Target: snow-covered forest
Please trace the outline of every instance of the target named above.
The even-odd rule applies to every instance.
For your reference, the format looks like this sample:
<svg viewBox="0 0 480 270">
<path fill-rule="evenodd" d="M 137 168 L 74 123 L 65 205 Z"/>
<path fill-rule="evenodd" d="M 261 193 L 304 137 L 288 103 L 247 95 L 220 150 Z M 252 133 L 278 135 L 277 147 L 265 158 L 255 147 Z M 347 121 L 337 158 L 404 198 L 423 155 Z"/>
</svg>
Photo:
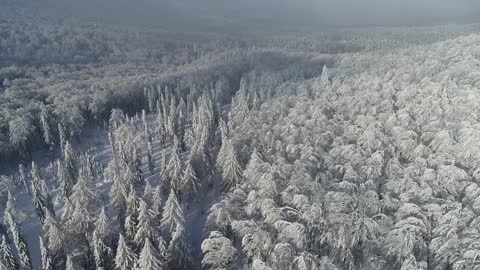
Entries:
<svg viewBox="0 0 480 270">
<path fill-rule="evenodd" d="M 480 24 L 442 24 L 415 26 L 337 27 L 313 31 L 309 27 L 298 31 L 179 31 L 141 27 L 130 27 L 82 18 L 54 16 L 14 8 L 0 11 L 0 270 L 81 270 L 201 270 L 474 270 L 480 268 Z"/>
</svg>

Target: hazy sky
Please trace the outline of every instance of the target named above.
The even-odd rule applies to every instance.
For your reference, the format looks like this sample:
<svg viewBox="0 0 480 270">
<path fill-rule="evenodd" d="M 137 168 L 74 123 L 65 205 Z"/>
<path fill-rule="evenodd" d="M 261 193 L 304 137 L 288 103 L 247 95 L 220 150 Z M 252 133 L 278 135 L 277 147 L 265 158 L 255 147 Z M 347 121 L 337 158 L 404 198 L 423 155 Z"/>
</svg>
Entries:
<svg viewBox="0 0 480 270">
<path fill-rule="evenodd" d="M 98 17 L 138 18 L 160 23 L 167 18 L 175 20 L 179 23 L 186 23 L 190 21 L 203 20 L 212 24 L 221 24 L 221 20 L 234 20 L 235 24 L 250 23 L 254 21 L 276 23 L 282 22 L 289 23 L 311 23 L 334 26 L 339 25 L 345 25 L 349 26 L 362 25 L 411 24 L 437 22 L 468 21 L 480 21 L 480 0 L 41 0 L 15 0 L 18 1 L 31 1 L 45 8 L 51 2 L 58 13 L 68 16 L 69 13 L 80 13 L 85 16 Z"/>
</svg>

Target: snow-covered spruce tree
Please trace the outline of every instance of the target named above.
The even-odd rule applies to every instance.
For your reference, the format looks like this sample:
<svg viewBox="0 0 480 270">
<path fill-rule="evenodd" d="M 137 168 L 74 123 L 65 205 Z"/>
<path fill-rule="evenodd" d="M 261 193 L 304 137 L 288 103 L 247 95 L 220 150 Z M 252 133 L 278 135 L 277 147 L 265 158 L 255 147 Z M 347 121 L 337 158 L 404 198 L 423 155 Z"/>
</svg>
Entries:
<svg viewBox="0 0 480 270">
<path fill-rule="evenodd" d="M 46 144 L 51 148 L 54 144 L 53 137 L 50 126 L 50 122 L 49 121 L 50 117 L 49 112 L 46 106 L 42 103 L 41 102 L 40 109 L 41 109 L 40 114 L 40 122 L 44 140 Z"/>
<path fill-rule="evenodd" d="M 189 200 L 196 198 L 197 193 L 200 187 L 200 184 L 192 165 L 191 160 L 186 161 L 186 167 L 184 171 L 182 181 L 183 185 L 183 189 L 182 189 L 186 196 Z"/>
<path fill-rule="evenodd" d="M 238 91 L 236 95 L 232 99 L 232 108 L 229 114 L 229 129 L 232 130 L 237 127 L 246 120 L 250 112 L 249 110 L 247 93 L 244 92 L 246 91 Z"/>
<path fill-rule="evenodd" d="M 0 245 L 0 252 L 1 258 L 0 256 L 0 261 L 7 270 L 10 269 L 14 270 L 19 269 L 19 266 L 13 253 L 8 243 L 5 235 L 2 235 L 2 237 Z"/>
<path fill-rule="evenodd" d="M 170 269 L 175 270 L 186 270 L 191 269 L 193 263 L 192 258 L 191 250 L 187 235 L 184 227 L 184 223 L 178 223 L 169 245 L 168 250 L 168 254 L 167 258 Z"/>
<path fill-rule="evenodd" d="M 4 219 L 6 223 L 9 227 L 10 232 L 11 232 L 16 249 L 20 259 L 20 264 L 24 270 L 32 270 L 32 265 L 28 248 L 27 243 L 24 238 L 22 228 L 16 222 L 13 217 L 9 212 L 5 212 L 5 216 Z"/>
<path fill-rule="evenodd" d="M 44 224 L 42 228 L 45 241 L 51 257 L 54 267 L 58 268 L 62 268 L 65 263 L 65 248 L 64 244 L 65 239 L 63 230 L 60 225 L 52 215 L 47 212 Z"/>
<path fill-rule="evenodd" d="M 151 143 L 152 140 L 151 135 L 150 128 L 148 123 L 146 114 L 145 110 L 142 110 L 142 116 L 143 134 L 143 138 L 146 144 Z"/>
<path fill-rule="evenodd" d="M 82 168 L 79 173 L 79 177 L 78 180 L 72 189 L 72 193 L 69 199 L 75 207 L 79 206 L 84 208 L 90 213 L 94 212 L 97 201 L 97 193 L 94 181 Z"/>
<path fill-rule="evenodd" d="M 223 190 L 226 192 L 233 188 L 239 183 L 240 183 L 243 177 L 242 173 L 242 169 L 240 164 L 237 159 L 235 149 L 230 139 L 222 142 L 222 146 L 218 154 L 217 161 L 217 166 L 222 175 L 223 183 L 222 181 Z"/>
<path fill-rule="evenodd" d="M 163 216 L 161 222 L 161 227 L 162 231 L 168 235 L 172 234 L 176 228 L 178 224 L 184 224 L 185 222 L 183 211 L 180 205 L 173 189 L 172 189 L 166 202 L 163 211 Z"/>
<path fill-rule="evenodd" d="M 145 188 L 143 192 L 143 197 L 142 195 L 143 200 L 147 203 L 148 206 L 151 206 L 152 204 L 153 197 L 154 193 L 153 187 L 151 186 L 150 181 L 146 180 L 146 183 Z"/>
<path fill-rule="evenodd" d="M 73 256 L 69 255 L 67 257 L 66 263 L 65 270 L 80 270 L 74 263 L 72 259 L 72 257 Z"/>
<path fill-rule="evenodd" d="M 108 246 L 112 246 L 113 242 L 114 230 L 113 224 L 111 220 L 108 216 L 106 212 L 106 207 L 103 207 L 96 221 L 95 222 L 95 231 L 100 239 L 105 242 Z"/>
<path fill-rule="evenodd" d="M 42 237 L 41 236 L 39 237 L 40 245 L 41 260 L 42 266 L 42 270 L 53 270 L 54 268 L 54 266 L 51 257 L 47 248 L 44 242 Z"/>
<path fill-rule="evenodd" d="M 118 270 L 129 270 L 134 269 L 135 265 L 137 259 L 135 254 L 127 245 L 122 234 L 119 235 L 119 240 L 117 245 L 117 249 L 115 259 L 115 269 Z"/>
<path fill-rule="evenodd" d="M 113 257 L 112 249 L 106 245 L 100 237 L 96 230 L 95 232 L 94 230 L 92 242 L 93 240 L 93 248 L 95 265 L 96 269 L 113 269 L 114 264 Z"/>
<path fill-rule="evenodd" d="M 161 144 L 165 147 L 166 140 L 167 136 L 165 125 L 165 121 L 163 115 L 163 114 L 160 110 L 157 112 L 156 123 L 156 129 L 155 131 Z"/>
<path fill-rule="evenodd" d="M 73 236 L 86 241 L 85 237 L 93 228 L 93 215 L 97 201 L 97 197 L 95 185 L 91 179 L 81 170 L 79 174 L 79 178 L 72 190 L 72 194 L 69 199 L 73 207 L 73 211 L 70 218 L 66 223 L 66 227 L 69 233 Z"/>
<path fill-rule="evenodd" d="M 70 143 L 71 142 L 66 141 L 63 152 L 64 162 L 63 160 L 64 165 L 64 169 L 69 183 L 73 185 L 77 182 L 79 176 L 80 166 L 80 161 L 78 157 L 75 153 Z"/>
<path fill-rule="evenodd" d="M 7 212 L 9 212 L 12 216 L 16 216 L 18 215 L 17 211 L 15 207 L 15 201 L 10 191 L 7 191 L 7 201 L 6 206 L 4 211 Z"/>
<path fill-rule="evenodd" d="M 159 223 L 162 218 L 163 214 L 163 201 L 164 196 L 160 186 L 157 186 L 153 192 L 152 198 L 151 209 L 153 212 L 153 220 L 157 221 Z"/>
<path fill-rule="evenodd" d="M 67 175 L 66 171 L 63 164 L 60 160 L 56 160 L 57 172 L 57 180 L 61 190 L 61 193 L 64 198 L 68 198 L 71 194 L 72 186 L 73 188 L 73 183 L 70 182 L 70 178 Z"/>
<path fill-rule="evenodd" d="M 147 205 L 142 199 L 140 202 L 139 208 L 138 223 L 136 233 L 134 238 L 134 242 L 137 247 L 141 247 L 147 238 L 152 242 L 156 241 L 158 234 L 155 226 L 152 220 L 151 213 L 150 209 L 148 209 Z"/>
<path fill-rule="evenodd" d="M 125 228 L 125 232 L 126 238 L 129 243 L 129 244 L 133 244 L 134 240 L 137 230 L 139 214 L 140 199 L 137 194 L 135 190 L 135 188 L 131 187 L 129 197 L 128 195 L 127 204 L 127 209 L 124 228 Z"/>
<path fill-rule="evenodd" d="M 60 148 L 62 152 L 63 154 L 65 150 L 65 146 L 67 142 L 67 138 L 65 126 L 61 123 L 58 123 L 58 128 L 57 126 L 59 136 L 59 140 Z"/>
<path fill-rule="evenodd" d="M 28 175 L 27 174 L 25 166 L 21 163 L 20 165 L 19 163 L 18 178 L 18 182 L 22 184 L 25 188 L 28 193 L 32 192 L 31 191 L 31 188 L 30 179 Z"/>
<path fill-rule="evenodd" d="M 54 209 L 50 194 L 46 185 L 45 180 L 41 176 L 37 166 L 33 161 L 32 164 L 31 174 L 32 180 L 32 196 L 33 204 L 35 208 L 37 215 L 43 225 L 45 215 L 45 211 L 49 211 L 51 215 L 55 215 Z"/>
<path fill-rule="evenodd" d="M 170 158 L 170 160 L 167 167 L 168 176 L 170 180 L 170 186 L 169 188 L 173 189 L 176 193 L 178 196 L 183 187 L 182 180 L 182 163 L 180 157 L 179 141 L 178 140 L 176 136 L 174 136 L 174 141 L 172 151 Z"/>
<path fill-rule="evenodd" d="M 203 241 L 201 247 L 203 255 L 202 264 L 204 269 L 223 269 L 229 265 L 233 263 L 237 255 L 237 251 L 228 238 L 224 237 L 221 233 L 217 231 L 213 231 L 208 238 Z"/>
<path fill-rule="evenodd" d="M 163 153 L 160 162 L 160 177 L 161 181 L 160 186 L 162 187 L 162 191 L 166 194 L 168 193 L 171 188 L 171 182 L 169 178 L 167 169 L 168 165 L 168 163 L 166 159 L 166 155 L 164 154 Z"/>
<path fill-rule="evenodd" d="M 124 220 L 126 216 L 127 201 L 128 193 L 128 189 L 122 178 L 120 174 L 121 174 L 116 155 L 115 155 L 108 165 L 106 172 L 108 176 L 111 180 L 113 182 L 109 193 L 110 201 L 117 213 L 117 220 Z M 120 225 L 123 227 L 123 224 Z"/>
<path fill-rule="evenodd" d="M 157 249 L 159 256 L 159 258 L 164 266 L 166 267 L 167 263 L 168 249 L 168 247 L 164 239 L 160 234 L 159 237 L 157 239 L 158 244 Z"/>
<path fill-rule="evenodd" d="M 165 263 L 161 257 L 160 253 L 159 252 L 152 244 L 148 238 L 145 238 L 145 242 L 139 256 L 136 269 L 141 270 L 161 270 L 166 269 Z"/>
<path fill-rule="evenodd" d="M 149 143 L 148 141 L 147 146 L 147 162 L 150 173 L 153 174 L 155 169 L 155 162 L 153 158 L 153 147 L 150 141 Z"/>
</svg>

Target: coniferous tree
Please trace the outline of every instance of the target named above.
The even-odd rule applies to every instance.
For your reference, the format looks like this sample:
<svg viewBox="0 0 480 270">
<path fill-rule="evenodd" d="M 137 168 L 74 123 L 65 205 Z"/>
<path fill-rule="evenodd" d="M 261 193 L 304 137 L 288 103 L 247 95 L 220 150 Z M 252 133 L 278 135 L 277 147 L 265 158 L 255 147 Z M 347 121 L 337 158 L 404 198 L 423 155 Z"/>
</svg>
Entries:
<svg viewBox="0 0 480 270">
<path fill-rule="evenodd" d="M 84 208 L 89 212 L 93 212 L 97 201 L 97 196 L 95 184 L 91 178 L 86 174 L 84 170 L 80 170 L 79 177 L 77 183 L 73 186 L 71 195 L 70 200 L 75 207 L 80 206 Z"/>
<path fill-rule="evenodd" d="M 78 269 L 75 265 L 72 259 L 71 255 L 67 255 L 66 266 L 65 265 L 65 270 L 78 270 Z"/>
<path fill-rule="evenodd" d="M 63 154 L 65 150 L 65 146 L 67 142 L 67 137 L 65 127 L 63 124 L 59 123 L 58 124 L 59 142 L 61 151 Z"/>
<path fill-rule="evenodd" d="M 95 231 L 98 235 L 99 238 L 104 241 L 107 245 L 111 246 L 113 240 L 114 230 L 113 225 L 111 220 L 108 216 L 106 212 L 106 208 L 104 207 L 103 207 L 96 221 L 95 222 Z"/>
<path fill-rule="evenodd" d="M 153 157 L 153 148 L 151 142 L 148 142 L 147 145 L 147 161 L 149 170 L 151 174 L 153 174 L 155 169 L 155 163 Z"/>
<path fill-rule="evenodd" d="M 64 200 L 64 202 L 63 211 L 60 218 L 61 223 L 65 225 L 71 218 L 73 214 L 74 208 L 74 207 L 69 198 L 68 198 Z"/>
<path fill-rule="evenodd" d="M 57 268 L 62 268 L 65 262 L 65 254 L 64 243 L 65 239 L 63 231 L 59 224 L 54 217 L 47 212 L 47 213 L 43 227 L 43 231 L 45 240 L 48 250 L 50 254 L 53 265 Z"/>
<path fill-rule="evenodd" d="M 41 260 L 42 266 L 42 270 L 52 270 L 54 269 L 52 260 L 50 256 L 49 252 L 42 238 L 43 237 L 39 237 L 40 245 Z"/>
<path fill-rule="evenodd" d="M 157 186 L 153 192 L 151 207 L 152 212 L 153 210 L 154 220 L 160 221 L 162 219 L 163 213 L 163 193 L 161 190 L 160 186 Z"/>
<path fill-rule="evenodd" d="M 242 169 L 240 163 L 238 162 L 234 147 L 230 139 L 222 142 L 222 147 L 219 153 L 218 152 L 217 164 L 222 176 L 223 182 L 222 184 L 224 191 L 228 191 L 232 188 L 236 186 L 243 178 L 242 173 Z"/>
<path fill-rule="evenodd" d="M 113 261 L 113 256 L 111 248 L 108 247 L 103 241 L 97 232 L 96 230 L 93 234 L 93 243 L 94 255 L 95 265 L 96 269 L 113 269 L 114 262 Z"/>
<path fill-rule="evenodd" d="M 113 183 L 109 194 L 111 202 L 114 208 L 117 212 L 117 220 L 124 220 L 126 216 L 127 200 L 128 194 L 128 190 L 126 185 L 120 176 L 120 170 L 118 165 L 117 158 L 114 156 L 112 161 L 109 164 L 107 168 L 107 173 L 111 178 Z M 120 225 L 123 227 L 123 224 Z"/>
<path fill-rule="evenodd" d="M 9 212 L 12 216 L 16 216 L 18 215 L 15 207 L 15 203 L 12 195 L 10 191 L 7 191 L 7 201 L 6 206 L 4 211 L 7 212 Z"/>
<path fill-rule="evenodd" d="M 182 181 L 182 165 L 180 157 L 179 148 L 179 142 L 177 138 L 178 137 L 175 137 L 171 155 L 170 160 L 167 167 L 168 177 L 170 180 L 170 188 L 172 189 L 179 195 L 181 190 L 183 186 Z"/>
<path fill-rule="evenodd" d="M 51 147 L 53 146 L 53 138 L 51 130 L 49 121 L 50 117 L 46 106 L 42 103 L 41 102 L 40 122 L 43 133 L 43 137 L 46 144 Z"/>
<path fill-rule="evenodd" d="M 19 269 L 19 266 L 13 253 L 8 243 L 5 235 L 3 235 L 0 244 L 0 253 L 1 255 L 0 260 L 3 265 L 6 269 L 10 269 L 14 270 Z"/>
<path fill-rule="evenodd" d="M 64 147 L 63 151 L 64 163 L 64 168 L 68 182 L 72 184 L 72 185 L 76 184 L 77 181 L 79 176 L 80 166 L 79 159 L 77 155 L 75 154 L 71 145 L 68 141 L 66 141 Z"/>
<path fill-rule="evenodd" d="M 145 238 L 145 242 L 139 256 L 137 267 L 138 270 L 161 270 L 165 269 L 164 262 L 163 262 L 159 253 L 156 249 L 152 244 L 148 238 Z"/>
<path fill-rule="evenodd" d="M 177 225 L 168 249 L 168 261 L 171 269 L 176 270 L 186 270 L 191 269 L 192 265 L 191 249 L 188 242 L 187 236 L 185 231 L 184 224 L 180 223 Z"/>
<path fill-rule="evenodd" d="M 167 161 L 166 160 L 166 156 L 164 155 L 162 155 L 160 163 L 160 176 L 161 182 L 160 184 L 164 193 L 168 193 L 171 187 L 171 182 L 169 178 L 167 169 L 168 165 Z"/>
<path fill-rule="evenodd" d="M 19 180 L 18 181 L 24 186 L 28 193 L 32 192 L 31 191 L 30 186 L 30 180 L 28 176 L 24 165 L 20 163 L 19 168 L 18 176 Z"/>
<path fill-rule="evenodd" d="M 9 229 L 13 237 L 13 240 L 18 254 L 20 258 L 20 264 L 23 269 L 30 270 L 32 269 L 32 265 L 28 248 L 27 244 L 24 238 L 22 229 L 16 222 L 13 217 L 9 212 L 5 212 L 5 220 L 9 227 Z"/>
<path fill-rule="evenodd" d="M 150 239 L 152 242 L 156 240 L 158 236 L 153 223 L 150 211 L 147 207 L 147 204 L 142 200 L 140 201 L 139 210 L 138 223 L 135 237 L 134 238 L 134 242 L 137 247 L 141 247 L 145 240 L 146 239 Z"/>
<path fill-rule="evenodd" d="M 70 197 L 72 188 L 74 184 L 69 181 L 72 180 L 68 177 L 63 164 L 60 160 L 56 160 L 57 170 L 57 177 L 58 183 L 60 187 L 62 196 L 66 198 Z"/>
<path fill-rule="evenodd" d="M 199 189 L 200 184 L 192 165 L 191 160 L 189 160 L 185 163 L 187 164 L 184 172 L 182 180 L 183 186 L 183 190 L 187 195 L 189 199 L 195 198 Z"/>
<path fill-rule="evenodd" d="M 163 216 L 161 222 L 161 229 L 169 234 L 173 233 L 178 224 L 184 224 L 185 222 L 182 209 L 178 201 L 174 190 L 172 189 L 166 202 L 163 211 Z"/>
<path fill-rule="evenodd" d="M 153 189 L 150 183 L 147 179 L 145 187 L 143 194 L 143 199 L 147 204 L 147 205 L 151 206 L 153 201 L 154 190 Z"/>
<path fill-rule="evenodd" d="M 43 224 L 45 216 L 45 212 L 48 211 L 53 215 L 55 215 L 54 210 L 53 204 L 48 189 L 44 180 L 40 175 L 37 165 L 32 161 L 31 177 L 32 175 L 32 197 L 34 206 L 37 214 L 42 224 Z"/>
<path fill-rule="evenodd" d="M 132 251 L 127 245 L 122 234 L 120 234 L 119 237 L 115 259 L 115 269 L 118 270 L 130 270 L 134 268 L 136 261 L 136 255 Z"/>
<path fill-rule="evenodd" d="M 135 189 L 131 186 L 129 197 L 128 195 L 127 204 L 127 210 L 126 214 L 127 214 L 125 221 L 125 231 L 126 237 L 129 242 L 129 243 L 133 243 L 137 230 L 139 214 L 140 199 L 137 194 Z"/>
</svg>

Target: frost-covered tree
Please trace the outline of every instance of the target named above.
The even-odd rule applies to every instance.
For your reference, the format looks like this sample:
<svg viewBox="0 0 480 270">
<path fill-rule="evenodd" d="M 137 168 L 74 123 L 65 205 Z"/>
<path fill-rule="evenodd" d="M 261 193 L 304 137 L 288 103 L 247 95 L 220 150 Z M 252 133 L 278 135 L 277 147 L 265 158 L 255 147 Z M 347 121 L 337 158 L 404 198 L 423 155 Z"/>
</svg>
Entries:
<svg viewBox="0 0 480 270">
<path fill-rule="evenodd" d="M 57 167 L 57 180 L 59 185 L 61 189 L 61 193 L 64 198 L 68 198 L 71 194 L 71 190 L 73 186 L 73 183 L 71 183 L 69 177 L 68 177 L 65 169 L 63 163 L 59 160 L 58 159 L 56 163 Z"/>
<path fill-rule="evenodd" d="M 138 223 L 136 233 L 134 238 L 134 242 L 138 248 L 144 243 L 145 243 L 146 238 L 153 242 L 157 239 L 158 235 L 154 224 L 151 215 L 151 211 L 147 208 L 147 204 L 142 200 L 140 202 L 139 208 Z"/>
<path fill-rule="evenodd" d="M 165 269 L 164 261 L 162 259 L 160 254 L 156 248 L 154 247 L 148 238 L 145 238 L 145 242 L 139 256 L 136 269 L 147 270 L 161 270 Z"/>
<path fill-rule="evenodd" d="M 153 212 L 154 216 L 154 220 L 158 220 L 159 222 L 162 218 L 163 214 L 163 201 L 164 196 L 160 186 L 157 186 L 153 192 L 152 200 L 151 209 Z"/>
<path fill-rule="evenodd" d="M 70 142 L 66 141 L 63 149 L 64 167 L 63 165 L 69 184 L 70 182 L 73 186 L 77 181 L 79 176 L 80 166 L 80 162 L 78 157 L 75 153 Z"/>
<path fill-rule="evenodd" d="M 98 237 L 108 244 L 113 244 L 112 241 L 113 241 L 114 229 L 113 224 L 111 220 L 108 216 L 106 212 L 106 207 L 103 207 L 100 213 L 95 222 L 95 231 L 98 235 Z"/>
<path fill-rule="evenodd" d="M 30 258 L 30 254 L 28 248 L 27 243 L 23 235 L 23 232 L 21 228 L 17 223 L 9 212 L 5 212 L 5 216 L 4 219 L 8 225 L 11 233 L 13 237 L 13 241 L 20 259 L 20 264 L 23 269 L 30 270 L 32 269 L 32 263 Z"/>
<path fill-rule="evenodd" d="M 35 129 L 29 118 L 21 117 L 17 117 L 9 122 L 8 129 L 10 133 L 10 141 L 13 145 L 17 147 L 22 151 L 28 151 L 28 142 L 35 130 Z M 22 152 L 23 156 L 24 152 Z"/>
<path fill-rule="evenodd" d="M 190 199 L 196 198 L 197 193 L 200 187 L 199 179 L 197 178 L 196 173 L 192 165 L 191 159 L 186 162 L 186 167 L 184 171 L 182 179 L 183 187 L 183 191 L 187 196 Z"/>
<path fill-rule="evenodd" d="M 242 171 L 242 167 L 238 161 L 236 152 L 231 140 L 227 140 L 222 142 L 222 146 L 218 154 L 217 161 L 217 166 L 222 176 L 223 181 L 222 184 L 224 191 L 228 191 L 240 183 L 243 177 Z"/>
<path fill-rule="evenodd" d="M 161 227 L 163 231 L 172 234 L 175 230 L 179 223 L 183 226 L 185 222 L 183 211 L 180 205 L 173 189 L 172 189 L 163 209 L 163 216 L 161 222 Z"/>
<path fill-rule="evenodd" d="M 47 213 L 44 224 L 42 229 L 43 229 L 44 238 L 54 266 L 61 267 L 65 264 L 65 239 L 64 232 L 60 225 L 53 216 Z"/>
<path fill-rule="evenodd" d="M 137 194 L 134 188 L 132 187 L 131 187 L 129 196 L 127 200 L 127 210 L 126 214 L 127 214 L 125 221 L 125 225 L 124 225 L 126 237 L 129 242 L 130 243 L 134 243 L 134 239 L 137 231 L 138 221 L 139 215 L 140 199 Z"/>
<path fill-rule="evenodd" d="M 73 256 L 69 255 L 67 257 L 66 263 L 65 270 L 80 270 L 74 263 L 72 259 L 72 257 Z"/>
<path fill-rule="evenodd" d="M 3 265 L 6 269 L 10 269 L 14 270 L 19 269 L 19 266 L 13 253 L 8 243 L 5 235 L 3 235 L 1 240 L 0 247 L 0 253 L 1 255 L 0 260 Z"/>
<path fill-rule="evenodd" d="M 182 178 L 182 163 L 180 158 L 180 154 L 179 143 L 178 139 L 175 136 L 171 155 L 170 160 L 167 166 L 167 169 L 168 177 L 170 181 L 170 187 L 167 187 L 172 189 L 179 195 L 183 187 Z"/>
<path fill-rule="evenodd" d="M 39 240 L 40 242 L 40 250 L 41 256 L 42 270 L 53 270 L 54 268 L 53 263 L 48 250 L 41 236 Z"/>
<path fill-rule="evenodd" d="M 119 235 L 119 240 L 117 245 L 117 249 L 115 259 L 115 269 L 118 270 L 129 270 L 134 269 L 135 265 L 137 259 L 135 254 L 127 245 L 122 234 Z"/>
<path fill-rule="evenodd" d="M 43 134 L 43 138 L 46 144 L 50 147 L 54 145 L 52 132 L 50 126 L 50 117 L 49 112 L 46 106 L 42 103 L 41 102 L 40 109 L 41 109 L 40 114 L 40 121 L 41 127 Z"/>
<path fill-rule="evenodd" d="M 153 147 L 150 141 L 149 143 L 148 141 L 147 146 L 147 161 L 149 170 L 151 174 L 153 174 L 155 169 L 155 162 L 153 156 Z"/>
<path fill-rule="evenodd" d="M 94 230 L 93 237 L 93 242 L 94 258 L 96 269 L 113 269 L 114 264 L 113 259 L 113 254 L 111 248 L 107 246 L 99 236 L 99 235 L 96 230 L 95 232 Z"/>
<path fill-rule="evenodd" d="M 228 265 L 232 264 L 235 259 L 237 255 L 237 251 L 229 239 L 225 237 L 219 232 L 213 230 L 208 238 L 203 241 L 201 247 L 203 255 L 202 263 L 203 269 L 223 269 Z"/>
<path fill-rule="evenodd" d="M 176 227 L 174 232 L 172 236 L 172 239 L 169 245 L 168 250 L 168 260 L 171 270 L 184 270 L 191 269 L 192 265 L 192 259 L 191 250 L 183 223 L 179 223 Z"/>
<path fill-rule="evenodd" d="M 25 166 L 21 163 L 22 164 L 19 164 L 18 176 L 19 180 L 18 178 L 19 183 L 21 183 L 30 194 L 31 190 L 30 180 L 29 176 L 27 174 Z"/>
<path fill-rule="evenodd" d="M 95 184 L 92 178 L 88 175 L 84 172 L 86 171 L 80 170 L 79 177 L 77 183 L 73 186 L 72 190 L 72 194 L 69 199 L 75 207 L 84 207 L 87 211 L 92 213 L 95 208 L 97 200 L 97 194 Z"/>
<path fill-rule="evenodd" d="M 67 142 L 67 136 L 65 127 L 62 123 L 58 123 L 57 127 L 59 136 L 59 140 L 60 148 L 62 152 L 63 154 L 65 150 L 65 146 Z"/>
<path fill-rule="evenodd" d="M 272 251 L 272 255 L 270 259 L 272 267 L 275 269 L 290 269 L 296 254 L 296 252 L 295 248 L 291 245 L 287 243 L 277 243 Z"/>
<path fill-rule="evenodd" d="M 109 194 L 110 200 L 114 208 L 117 212 L 117 220 L 124 220 L 125 218 L 127 205 L 128 189 L 127 185 L 122 179 L 120 170 L 118 162 L 116 157 L 114 156 L 112 160 L 109 164 L 106 172 L 108 176 L 111 180 L 113 182 Z"/>
<path fill-rule="evenodd" d="M 45 212 L 48 211 L 53 215 L 55 215 L 54 210 L 53 203 L 48 189 L 44 179 L 41 176 L 38 168 L 36 164 L 32 161 L 31 177 L 32 175 L 32 197 L 34 208 L 35 206 L 36 213 L 42 223 L 44 222 L 45 216 Z"/>
</svg>

